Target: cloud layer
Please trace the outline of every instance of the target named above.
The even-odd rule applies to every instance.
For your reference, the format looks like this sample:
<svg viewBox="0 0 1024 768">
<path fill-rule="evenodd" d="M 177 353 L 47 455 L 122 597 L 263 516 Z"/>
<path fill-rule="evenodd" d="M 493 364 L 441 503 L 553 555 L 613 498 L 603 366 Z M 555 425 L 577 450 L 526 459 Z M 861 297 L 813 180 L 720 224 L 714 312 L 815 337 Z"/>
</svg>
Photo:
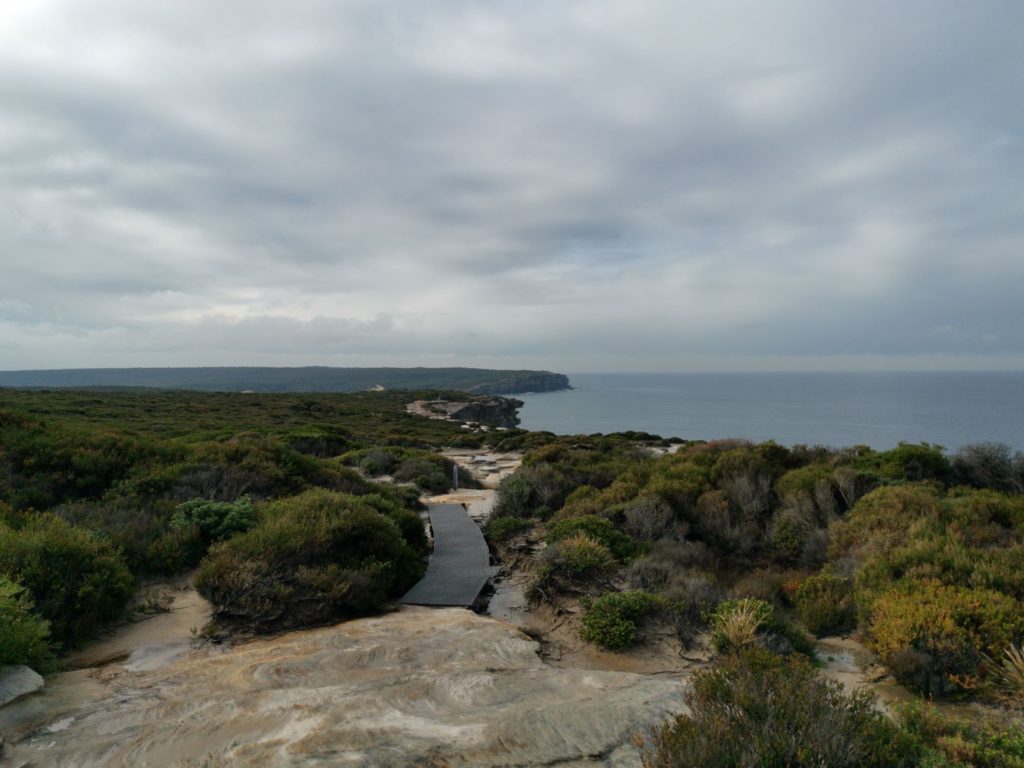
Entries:
<svg viewBox="0 0 1024 768">
<path fill-rule="evenodd" d="M 1024 63 L 1019 51 L 1024 5 L 999 1 L 626 3 L 595 0 L 505 2 L 356 0 L 340 2 L 12 0 L 0 24 L 0 368 L 232 364 L 457 364 L 583 370 L 681 370 L 791 368 L 1024 367 L 1020 290 L 1024 280 Z"/>
</svg>

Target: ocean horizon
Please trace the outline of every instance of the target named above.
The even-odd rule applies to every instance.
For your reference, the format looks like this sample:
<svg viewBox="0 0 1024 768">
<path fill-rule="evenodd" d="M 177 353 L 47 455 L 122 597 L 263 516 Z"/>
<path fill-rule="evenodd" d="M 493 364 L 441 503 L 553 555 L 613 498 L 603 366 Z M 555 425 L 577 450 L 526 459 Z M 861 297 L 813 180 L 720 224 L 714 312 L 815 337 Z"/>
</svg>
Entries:
<svg viewBox="0 0 1024 768">
<path fill-rule="evenodd" d="M 1024 452 L 1024 371 L 970 372 L 669 373 L 602 373 L 568 374 L 573 390 L 516 395 L 525 402 L 520 414 L 522 428 L 566 434 L 591 434 L 633 430 L 686 439 L 742 438 L 757 441 L 773 440 L 784 445 L 802 444 L 841 447 L 863 444 L 878 449 L 892 448 L 900 442 L 926 442 L 940 445 L 952 452 L 969 443 L 998 442 Z"/>
</svg>

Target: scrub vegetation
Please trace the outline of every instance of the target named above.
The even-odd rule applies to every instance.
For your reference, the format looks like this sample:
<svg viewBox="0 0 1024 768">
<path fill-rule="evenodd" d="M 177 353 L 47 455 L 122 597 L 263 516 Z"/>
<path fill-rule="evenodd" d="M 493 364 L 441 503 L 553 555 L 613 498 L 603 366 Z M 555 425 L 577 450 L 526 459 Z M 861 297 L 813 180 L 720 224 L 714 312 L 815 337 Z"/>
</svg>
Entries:
<svg viewBox="0 0 1024 768">
<path fill-rule="evenodd" d="M 434 453 L 441 445 L 481 446 L 490 435 L 469 433 L 453 423 L 410 416 L 405 403 L 439 393 L 261 394 L 112 390 L 90 391 L 0 391 L 0 661 L 51 668 L 54 656 L 82 644 L 107 625 L 123 620 L 138 581 L 199 568 L 197 586 L 213 602 L 217 621 L 230 628 L 265 632 L 375 612 L 417 580 L 424 566 L 427 547 L 418 511 L 420 490 L 447 491 L 452 477 L 452 464 Z M 380 484 L 371 479 L 386 472 L 405 485 Z M 518 432 L 493 432 L 495 440 L 517 436 Z"/>
<path fill-rule="evenodd" d="M 870 702 L 827 683 L 814 669 L 814 636 L 853 633 L 875 652 L 897 681 L 923 698 L 978 701 L 1013 712 L 1024 702 L 1022 646 L 1024 630 L 1024 461 L 1003 446 L 970 445 L 950 456 L 937 445 L 905 443 L 884 452 L 861 446 L 844 449 L 727 441 L 670 444 L 650 435 L 554 437 L 528 451 L 521 469 L 503 483 L 488 534 L 497 547 L 522 551 L 523 541 L 535 542 L 534 599 L 581 598 L 581 638 L 607 649 L 622 650 L 642 641 L 643 621 L 670 622 L 684 648 L 704 632 L 720 655 L 715 668 L 699 677 L 690 695 L 691 714 L 659 730 L 649 753 L 650 765 L 1024 765 L 1024 737 L 1018 726 L 997 732 L 957 725 L 939 726 L 920 712 L 897 723 L 879 716 Z M 561 548 L 567 540 L 590 556 L 569 558 Z"/>
<path fill-rule="evenodd" d="M 688 694 L 689 712 L 652 732 L 645 757 L 649 766 L 832 765 L 1024 766 L 1024 735 L 1018 726 L 945 721 L 926 704 L 883 716 L 866 694 L 851 694 L 825 679 L 815 667 L 813 636 L 853 633 L 875 652 L 897 681 L 923 698 L 982 702 L 1012 715 L 1024 705 L 1024 459 L 1003 446 L 980 444 L 947 455 L 939 446 L 906 443 L 887 451 L 759 444 L 735 440 L 689 443 L 642 433 L 564 437 L 520 430 L 477 432 L 405 413 L 405 403 L 439 394 L 400 392 L 307 395 L 134 391 L 0 391 L 0 661 L 52 669 L 62 654 L 123 617 L 139 580 L 198 568 L 196 586 L 213 602 L 217 621 L 226 629 L 267 632 L 375 613 L 415 582 L 424 570 L 427 548 L 417 503 L 421 491 L 446 491 L 454 466 L 436 453 L 442 445 L 525 452 L 522 468 L 502 482 L 486 534 L 499 552 L 533 549 L 534 600 L 579 599 L 581 638 L 611 651 L 624 651 L 643 643 L 647 624 L 671 627 L 684 649 L 704 635 L 718 654 L 712 666 L 697 675 Z"/>
</svg>

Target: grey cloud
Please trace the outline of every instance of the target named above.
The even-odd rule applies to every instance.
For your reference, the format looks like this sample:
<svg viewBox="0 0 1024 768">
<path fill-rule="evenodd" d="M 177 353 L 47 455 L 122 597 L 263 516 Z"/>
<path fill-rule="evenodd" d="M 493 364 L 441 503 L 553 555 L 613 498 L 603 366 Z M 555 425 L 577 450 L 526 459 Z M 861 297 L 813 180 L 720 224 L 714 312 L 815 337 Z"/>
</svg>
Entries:
<svg viewBox="0 0 1024 768">
<path fill-rule="evenodd" d="M 17 5 L 0 36 L 0 368 L 94 364 L 218 364 L 228 349 L 237 362 L 454 362 L 655 369 L 779 364 L 934 365 L 938 355 L 955 367 L 1019 360 L 1024 344 L 1014 287 L 1023 283 L 1024 73 L 1017 40 L 1024 12 L 1015 2 L 761 3 L 437 2 L 176 3 L 168 9 L 113 0 Z"/>
</svg>

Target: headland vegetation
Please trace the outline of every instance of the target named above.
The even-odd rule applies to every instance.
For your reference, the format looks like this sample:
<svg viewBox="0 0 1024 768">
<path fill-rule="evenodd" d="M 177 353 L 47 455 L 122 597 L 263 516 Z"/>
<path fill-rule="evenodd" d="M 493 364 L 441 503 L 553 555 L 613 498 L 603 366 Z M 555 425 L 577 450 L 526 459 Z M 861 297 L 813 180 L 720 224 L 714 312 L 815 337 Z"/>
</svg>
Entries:
<svg viewBox="0 0 1024 768">
<path fill-rule="evenodd" d="M 138 586 L 187 576 L 210 605 L 211 624 L 201 634 L 229 650 L 155 670 L 109 672 L 103 679 L 130 692 L 174 673 L 183 692 L 224 674 L 232 658 L 251 665 L 257 682 L 284 658 L 349 659 L 406 680 L 402 659 L 435 665 L 447 688 L 407 693 L 449 713 L 445 721 L 396 720 L 394 693 L 381 720 L 411 735 L 395 753 L 372 752 L 382 765 L 406 751 L 459 764 L 518 759 L 508 745 L 539 738 L 518 754 L 599 765 L 739 765 L 1018 766 L 1024 763 L 1024 654 L 1024 458 L 1002 445 L 973 443 L 952 453 L 921 442 L 884 450 L 669 438 L 643 432 L 567 436 L 485 424 L 485 411 L 472 423 L 410 412 L 409 403 L 468 403 L 465 392 L 407 391 L 301 394 L 0 389 L 0 661 L 50 672 L 67 665 L 68 654 L 139 611 Z M 466 494 L 491 494 L 483 526 L 501 573 L 492 602 L 521 596 L 508 630 L 463 611 L 408 609 L 374 620 L 423 574 L 430 549 L 421 514 L 423 498 L 449 498 L 455 476 Z M 296 665 L 266 692 L 289 725 L 248 714 L 261 749 L 294 749 L 314 762 L 328 738 L 357 751 L 359 739 L 338 727 L 337 703 L 316 698 L 315 720 L 295 722 L 285 692 Z M 479 734 L 451 711 L 461 696 L 496 703 L 487 689 L 511 696 L 488 717 L 514 717 L 511 700 L 543 708 L 550 720 L 512 737 L 486 730 L 509 726 L 486 720 Z M 15 755 L 47 749 L 57 732 L 23 725 L 39 713 L 30 707 L 13 718 Z M 475 465 L 496 454 L 519 457 L 493 492 Z M 425 644 L 453 642 L 474 650 L 460 661 L 415 650 L 408 632 Z M 226 676 L 220 708 L 238 707 L 245 687 Z M 229 741 L 207 737 L 193 759 L 225 749 Z M 182 710 L 167 743 L 180 742 L 190 716 Z M 351 629 L 300 635 L 293 630 L 339 623 Z M 60 693 L 85 684 L 65 673 L 54 687 Z M 603 709 L 588 709 L 587 689 L 601 699 Z M 494 659 L 470 645 L 485 637 Z M 559 693 L 533 683 L 545 675 Z M 97 690 L 96 708 L 112 693 Z"/>
</svg>

